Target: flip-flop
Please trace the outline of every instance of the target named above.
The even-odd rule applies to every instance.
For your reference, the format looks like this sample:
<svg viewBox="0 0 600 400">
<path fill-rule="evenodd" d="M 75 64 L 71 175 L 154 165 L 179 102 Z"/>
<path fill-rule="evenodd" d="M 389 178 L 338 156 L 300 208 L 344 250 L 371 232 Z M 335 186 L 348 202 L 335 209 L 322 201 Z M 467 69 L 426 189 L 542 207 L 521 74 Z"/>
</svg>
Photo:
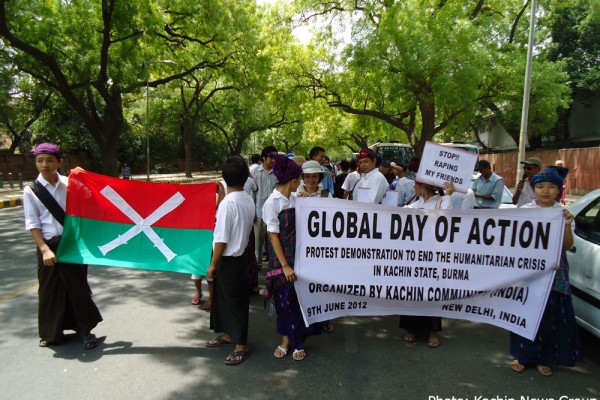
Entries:
<svg viewBox="0 0 600 400">
<path fill-rule="evenodd" d="M 234 345 L 235 343 L 227 341 L 224 337 L 223 335 L 217 337 L 212 339 L 206 343 L 206 347 L 220 347 L 228 345 Z"/>
<path fill-rule="evenodd" d="M 203 310 L 209 312 L 207 311 L 211 311 L 212 305 L 212 303 L 206 302 L 205 302 L 202 308 Z"/>
<path fill-rule="evenodd" d="M 249 356 L 250 352 L 249 350 L 247 351 L 239 351 L 230 353 L 224 362 L 227 365 L 238 365 L 245 361 Z M 239 359 L 235 360 L 234 357 L 242 357 Z"/>
<path fill-rule="evenodd" d="M 432 338 L 428 340 L 427 346 L 430 348 L 436 348 L 440 346 L 440 342 L 438 338 Z"/>
<path fill-rule="evenodd" d="M 192 305 L 199 305 L 201 302 L 202 296 L 196 297 L 198 296 L 194 296 L 194 297 L 191 302 Z"/>
<path fill-rule="evenodd" d="M 520 364 L 518 360 L 513 360 L 511 363 L 511 369 L 516 372 L 521 373 L 525 371 L 525 366 L 521 364 Z"/>
<path fill-rule="evenodd" d="M 323 332 L 328 333 L 332 333 L 334 330 L 335 329 L 333 324 L 328 324 L 323 327 Z"/>
<path fill-rule="evenodd" d="M 287 356 L 288 352 L 289 349 L 284 348 L 280 346 L 277 346 L 276 350 L 274 352 L 274 356 L 277 358 L 283 358 Z M 277 351 L 279 350 L 279 355 L 278 355 Z"/>
<path fill-rule="evenodd" d="M 406 334 L 403 336 L 403 340 L 408 343 L 411 343 L 415 342 L 416 338 L 417 337 L 413 334 Z"/>
<path fill-rule="evenodd" d="M 548 366 L 544 365 L 536 365 L 536 369 L 541 375 L 546 376 L 552 376 L 553 374 L 552 368 Z"/>
<path fill-rule="evenodd" d="M 292 355 L 293 359 L 296 361 L 301 361 L 306 358 L 307 355 L 304 349 L 295 349 Z"/>
</svg>

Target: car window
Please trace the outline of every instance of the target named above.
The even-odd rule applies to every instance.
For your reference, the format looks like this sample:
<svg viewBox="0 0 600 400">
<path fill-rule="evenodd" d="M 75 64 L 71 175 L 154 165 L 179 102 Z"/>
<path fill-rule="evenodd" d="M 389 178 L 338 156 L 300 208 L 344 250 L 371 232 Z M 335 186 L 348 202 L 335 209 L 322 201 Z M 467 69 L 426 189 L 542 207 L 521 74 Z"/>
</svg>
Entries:
<svg viewBox="0 0 600 400">
<path fill-rule="evenodd" d="M 600 244 L 600 197 L 596 199 L 575 217 L 575 234 L 596 244 Z"/>
</svg>

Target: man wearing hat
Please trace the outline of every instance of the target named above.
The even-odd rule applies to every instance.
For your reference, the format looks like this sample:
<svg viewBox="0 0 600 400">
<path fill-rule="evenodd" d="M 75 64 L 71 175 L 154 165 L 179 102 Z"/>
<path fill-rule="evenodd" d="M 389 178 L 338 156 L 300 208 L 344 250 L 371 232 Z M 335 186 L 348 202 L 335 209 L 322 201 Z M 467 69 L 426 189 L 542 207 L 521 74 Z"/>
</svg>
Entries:
<svg viewBox="0 0 600 400">
<path fill-rule="evenodd" d="M 504 189 L 504 183 L 503 179 L 492 171 L 491 164 L 486 160 L 481 160 L 478 162 L 480 175 L 473 183 L 471 187 L 475 196 L 475 208 L 486 209 L 498 209 L 500 205 L 503 191 Z"/>
<path fill-rule="evenodd" d="M 82 336 L 85 348 L 89 349 L 97 346 L 97 339 L 91 332 L 102 319 L 99 311 L 91 297 L 91 292 L 87 279 L 87 265 L 73 264 L 64 264 L 57 260 L 55 253 L 61 240 L 65 215 L 68 179 L 58 173 L 63 161 L 60 149 L 57 145 L 50 143 L 41 143 L 34 148 L 35 163 L 40 175 L 33 184 L 24 188 L 23 198 L 25 222 L 25 226 L 30 232 L 37 246 L 38 266 L 37 272 L 39 284 L 38 325 L 40 339 L 39 346 L 46 347 L 59 343 L 62 339 L 64 330 L 74 330 Z"/>
<path fill-rule="evenodd" d="M 356 200 L 376 204 L 380 204 L 389 186 L 387 179 L 383 175 L 376 166 L 377 157 L 374 151 L 369 148 L 363 148 L 358 154 L 357 158 L 360 171 L 364 174 L 356 185 L 353 194 L 353 199 Z"/>
<path fill-rule="evenodd" d="M 519 163 L 523 165 L 523 176 L 516 186 L 516 190 L 513 196 L 513 204 L 520 208 L 522 205 L 529 203 L 535 199 L 535 194 L 530 184 L 529 183 L 534 175 L 540 172 L 541 168 L 541 160 L 536 157 L 531 157 Z"/>
</svg>

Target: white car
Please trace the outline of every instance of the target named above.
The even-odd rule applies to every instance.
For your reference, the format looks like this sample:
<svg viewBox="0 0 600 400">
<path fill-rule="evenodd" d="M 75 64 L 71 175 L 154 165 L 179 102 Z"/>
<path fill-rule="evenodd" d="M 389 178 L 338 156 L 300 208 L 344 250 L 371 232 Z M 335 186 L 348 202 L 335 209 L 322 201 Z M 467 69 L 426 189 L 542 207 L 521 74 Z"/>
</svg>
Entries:
<svg viewBox="0 0 600 400">
<path fill-rule="evenodd" d="M 578 324 L 596 336 L 600 338 L 600 188 L 589 193 L 567 208 L 575 216 L 574 245 L 572 249 L 567 251 L 567 258 L 569 265 L 569 278 L 572 289 L 572 299 L 576 317 Z"/>
</svg>

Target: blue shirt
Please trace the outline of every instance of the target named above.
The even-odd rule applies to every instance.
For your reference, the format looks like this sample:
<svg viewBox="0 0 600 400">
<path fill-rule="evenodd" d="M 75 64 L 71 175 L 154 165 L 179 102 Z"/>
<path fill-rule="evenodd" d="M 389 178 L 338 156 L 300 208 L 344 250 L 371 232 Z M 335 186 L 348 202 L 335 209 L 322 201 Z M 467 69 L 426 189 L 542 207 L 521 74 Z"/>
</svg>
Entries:
<svg viewBox="0 0 600 400">
<path fill-rule="evenodd" d="M 322 182 L 321 182 L 323 189 L 327 190 L 328 191 L 333 195 L 335 191 L 335 187 L 333 179 L 331 175 L 327 176 L 324 176 Z M 331 172 L 327 167 L 321 166 L 321 168 L 324 172 L 331 173 Z"/>
<path fill-rule="evenodd" d="M 503 178 L 494 173 L 492 173 L 488 180 L 481 175 L 473 182 L 471 188 L 476 195 L 489 195 L 493 197 L 494 201 L 476 197 L 475 200 L 475 207 L 480 208 L 489 208 L 498 209 L 500 205 L 504 188 L 504 183 Z"/>
</svg>

